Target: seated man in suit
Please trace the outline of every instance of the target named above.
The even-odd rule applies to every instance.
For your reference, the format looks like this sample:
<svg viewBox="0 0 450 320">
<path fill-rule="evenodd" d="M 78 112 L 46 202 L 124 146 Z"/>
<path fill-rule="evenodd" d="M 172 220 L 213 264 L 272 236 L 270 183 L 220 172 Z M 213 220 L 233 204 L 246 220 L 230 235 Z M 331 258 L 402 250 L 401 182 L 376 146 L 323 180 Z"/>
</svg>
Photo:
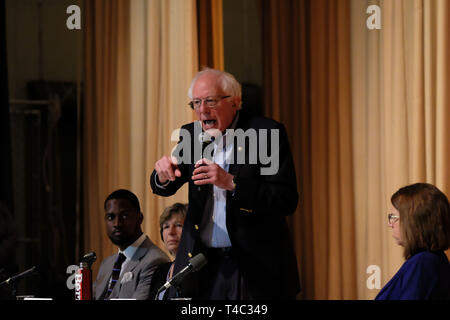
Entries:
<svg viewBox="0 0 450 320">
<path fill-rule="evenodd" d="M 148 299 L 149 289 L 153 273 L 159 265 L 170 261 L 167 255 L 148 238 L 141 230 L 141 224 L 143 220 L 143 216 L 138 199 L 131 191 L 120 189 L 111 193 L 106 199 L 104 204 L 106 227 L 107 234 L 111 241 L 119 248 L 119 252 L 105 259 L 101 265 L 95 282 L 93 286 L 95 299 L 102 300 L 116 298 L 128 298 L 140 300 Z"/>
</svg>

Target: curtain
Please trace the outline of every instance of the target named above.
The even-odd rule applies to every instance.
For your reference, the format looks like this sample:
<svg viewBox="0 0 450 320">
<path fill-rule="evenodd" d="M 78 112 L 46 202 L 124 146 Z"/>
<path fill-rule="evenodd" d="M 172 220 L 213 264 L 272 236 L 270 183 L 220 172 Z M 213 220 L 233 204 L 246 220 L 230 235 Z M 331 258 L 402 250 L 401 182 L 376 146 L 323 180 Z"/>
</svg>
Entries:
<svg viewBox="0 0 450 320">
<path fill-rule="evenodd" d="M 445 125 L 450 120 L 448 104 L 449 44 L 449 4 L 444 0 L 327 1 L 323 0 L 261 0 L 263 14 L 265 114 L 286 124 L 295 163 L 300 199 L 297 211 L 289 220 L 298 261 L 303 290 L 300 299 L 372 299 L 380 290 L 368 288 L 368 266 L 378 266 L 381 272 L 381 287 L 392 277 L 403 261 L 401 250 L 392 239 L 386 216 L 391 194 L 404 185 L 420 181 L 433 183 L 449 196 L 450 192 L 450 146 Z M 205 48 L 209 51 L 206 65 L 219 68 L 210 48 L 220 51 L 220 42 L 204 46 L 201 34 L 197 32 L 196 0 L 86 1 L 86 85 L 83 159 L 85 250 L 96 250 L 99 260 L 115 251 L 105 234 L 103 218 L 103 201 L 110 192 L 123 186 L 138 194 L 144 214 L 144 231 L 160 246 L 158 219 L 164 207 L 176 201 L 187 201 L 186 187 L 170 199 L 151 195 L 148 179 L 156 160 L 169 152 L 176 142 L 170 139 L 173 130 L 194 119 L 194 115 L 186 106 L 188 99 L 186 93 L 193 75 L 203 63 L 199 53 Z M 366 28 L 367 8 L 372 3 L 381 7 L 382 27 L 379 31 Z"/>
<path fill-rule="evenodd" d="M 199 68 L 207 67 L 220 70 L 224 70 L 224 51 L 223 28 L 223 11 L 222 0 L 197 0 L 197 6 L 198 18 L 197 17 L 198 28 Z"/>
<path fill-rule="evenodd" d="M 351 143 L 351 98 L 349 1 L 330 2 L 326 1 L 263 1 L 263 38 L 267 40 L 264 44 L 265 114 L 286 124 L 295 163 L 300 196 L 297 212 L 289 219 L 294 239 L 303 289 L 302 299 L 351 299 L 356 297 L 355 256 L 355 243 Z"/>
<path fill-rule="evenodd" d="M 149 178 L 154 168 L 155 162 L 164 155 L 170 154 L 178 139 L 178 134 L 173 132 L 184 124 L 194 120 L 194 114 L 188 106 L 189 99 L 187 93 L 191 81 L 198 68 L 197 32 L 196 21 L 196 9 L 195 0 L 133 0 L 131 4 L 132 23 L 131 28 L 131 86 L 132 90 L 130 108 L 132 126 L 131 131 L 132 142 L 130 146 L 131 168 L 131 188 L 141 200 L 144 214 L 144 229 L 154 242 L 165 249 L 159 234 L 159 217 L 164 208 L 176 202 L 187 203 L 187 185 L 182 187 L 174 196 L 166 198 L 153 195 L 149 183 Z M 175 140 L 170 141 L 173 133 Z"/>
<path fill-rule="evenodd" d="M 85 251 L 96 251 L 99 261 L 117 250 L 107 237 L 105 231 L 103 203 L 108 194 L 119 188 L 129 189 L 138 196 L 144 216 L 143 231 L 164 250 L 159 234 L 159 216 L 165 207 L 176 201 L 187 202 L 187 189 L 170 198 L 162 198 L 152 195 L 149 183 L 149 178 L 157 159 L 170 153 L 176 141 L 171 142 L 172 132 L 183 124 L 192 121 L 194 115 L 187 105 L 188 101 L 187 92 L 190 82 L 198 66 L 196 18 L 195 1 L 175 0 L 135 0 L 131 1 L 109 0 L 86 1 L 86 32 L 85 39 L 86 86 L 83 147 L 84 227 Z M 95 274 L 99 264 L 93 264 Z"/>
<path fill-rule="evenodd" d="M 357 260 L 358 298 L 371 299 L 380 291 L 366 285 L 367 274 L 366 270 L 370 265 L 379 266 L 381 273 L 381 288 L 393 276 L 403 262 L 402 250 L 392 239 L 386 216 L 390 208 L 390 196 L 402 186 L 417 182 L 428 182 L 434 184 L 449 196 L 450 192 L 450 145 L 445 127 L 450 119 L 449 108 L 449 64 L 446 60 L 449 54 L 450 35 L 449 4 L 445 1 L 400 0 L 396 1 L 367 1 L 351 0 L 351 45 L 352 49 L 353 151 Z M 364 11 L 372 3 L 381 7 L 382 25 L 381 30 L 370 30 L 365 27 L 367 16 Z"/>
<path fill-rule="evenodd" d="M 96 251 L 99 261 L 113 252 L 113 246 L 107 237 L 105 231 L 103 202 L 109 193 L 116 189 L 130 187 L 130 158 L 128 149 L 130 144 L 130 119 L 128 109 L 128 104 L 130 91 L 129 80 L 129 2 L 113 0 L 86 1 L 85 62 L 86 67 L 85 80 L 85 106 L 83 112 L 83 173 L 84 229 L 85 251 Z M 95 271 L 99 264 L 94 264 Z"/>
<path fill-rule="evenodd" d="M 303 299 L 372 299 L 403 264 L 402 249 L 393 241 L 386 216 L 390 208 L 390 197 L 399 187 L 420 181 L 432 183 L 449 196 L 450 146 L 446 126 L 449 120 L 449 67 L 450 34 L 449 3 L 445 1 L 400 0 L 370 1 L 278 1 L 264 0 L 262 5 L 264 19 L 263 30 L 264 38 L 265 114 L 286 124 L 292 146 L 301 200 L 296 213 L 290 219 L 303 287 Z M 372 3 L 381 8 L 381 29 L 367 29 L 366 22 L 370 15 L 365 12 Z M 378 282 L 370 282 L 374 270 L 379 270 Z"/>
</svg>

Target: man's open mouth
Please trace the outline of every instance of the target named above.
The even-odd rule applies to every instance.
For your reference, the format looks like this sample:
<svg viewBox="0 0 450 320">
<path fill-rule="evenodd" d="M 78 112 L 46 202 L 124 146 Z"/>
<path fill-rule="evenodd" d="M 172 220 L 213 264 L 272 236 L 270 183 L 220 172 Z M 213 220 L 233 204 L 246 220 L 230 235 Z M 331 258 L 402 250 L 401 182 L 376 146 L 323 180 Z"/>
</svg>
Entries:
<svg viewBox="0 0 450 320">
<path fill-rule="evenodd" d="M 202 120 L 203 124 L 208 126 L 209 125 L 213 126 L 216 122 L 216 120 L 203 120 L 203 122 Z"/>
</svg>

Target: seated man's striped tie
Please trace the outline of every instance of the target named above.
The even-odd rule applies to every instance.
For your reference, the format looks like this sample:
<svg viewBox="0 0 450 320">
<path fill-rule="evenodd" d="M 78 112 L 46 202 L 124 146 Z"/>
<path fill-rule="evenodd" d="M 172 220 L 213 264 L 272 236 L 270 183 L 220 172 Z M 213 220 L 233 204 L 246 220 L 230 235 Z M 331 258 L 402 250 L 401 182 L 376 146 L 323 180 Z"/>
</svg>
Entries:
<svg viewBox="0 0 450 320">
<path fill-rule="evenodd" d="M 107 291 L 104 299 L 108 299 L 109 296 L 113 290 L 114 287 L 119 278 L 121 270 L 121 267 L 123 263 L 126 259 L 126 257 L 123 253 L 119 253 L 119 255 L 113 267 L 112 272 L 111 280 Z"/>
</svg>

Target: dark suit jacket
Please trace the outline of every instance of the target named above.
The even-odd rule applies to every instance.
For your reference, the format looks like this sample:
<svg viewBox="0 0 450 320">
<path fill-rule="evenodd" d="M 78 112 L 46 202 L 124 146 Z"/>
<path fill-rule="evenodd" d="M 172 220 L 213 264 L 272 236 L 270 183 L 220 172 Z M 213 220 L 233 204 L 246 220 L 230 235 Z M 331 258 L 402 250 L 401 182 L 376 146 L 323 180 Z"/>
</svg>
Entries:
<svg viewBox="0 0 450 320">
<path fill-rule="evenodd" d="M 131 260 L 127 263 L 111 293 L 109 298 L 130 298 L 140 300 L 152 299 L 149 296 L 149 290 L 152 276 L 158 265 L 170 261 L 167 255 L 147 237 L 133 256 Z M 115 254 L 103 260 L 96 279 L 93 286 L 94 296 L 96 300 L 103 300 L 111 277 L 113 265 L 117 258 L 118 254 Z"/>
<path fill-rule="evenodd" d="M 164 263 L 158 266 L 153 275 L 150 287 L 150 290 L 149 299 L 154 300 L 157 292 L 166 282 L 168 273 L 170 268 L 172 264 L 172 262 L 167 262 L 169 263 Z M 163 300 L 164 299 L 166 299 L 167 294 L 167 290 L 164 294 Z"/>
<path fill-rule="evenodd" d="M 250 296 L 257 299 L 274 298 L 294 298 L 300 290 L 296 258 L 285 217 L 292 214 L 297 207 L 298 199 L 295 170 L 287 136 L 283 125 L 273 120 L 262 117 L 253 117 L 240 110 L 236 129 L 256 129 L 259 143 L 262 138 L 259 129 L 278 130 L 279 136 L 279 147 L 276 151 L 279 156 L 279 171 L 272 175 L 261 175 L 260 169 L 265 166 L 259 160 L 254 164 L 248 164 L 250 146 L 249 141 L 235 140 L 233 150 L 235 163 L 229 166 L 229 172 L 237 178 L 235 193 L 227 191 L 226 212 L 226 223 L 229 236 L 241 270 L 247 283 Z M 178 163 L 182 176 L 169 184 L 163 190 L 155 184 L 155 170 L 152 174 L 150 181 L 153 193 L 163 196 L 172 196 L 184 183 L 189 182 L 189 206 L 174 266 L 174 274 L 187 265 L 190 258 L 205 249 L 200 238 L 200 228 L 206 200 L 211 185 L 200 188 L 194 184 L 191 178 L 197 158 L 195 154 L 195 158 L 189 163 Z M 183 297 L 198 297 L 195 275 L 201 276 L 201 270 L 184 282 L 181 288 Z M 194 122 L 181 127 L 194 135 L 194 126 L 200 122 Z M 245 152 L 247 160 L 245 164 L 238 164 L 239 152 Z M 195 144 L 200 143 L 196 136 L 191 137 L 192 146 L 191 153 L 194 154 Z M 175 149 L 174 155 L 184 154 Z M 183 144 L 180 139 L 178 146 Z M 271 137 L 270 132 L 266 137 Z"/>
</svg>

